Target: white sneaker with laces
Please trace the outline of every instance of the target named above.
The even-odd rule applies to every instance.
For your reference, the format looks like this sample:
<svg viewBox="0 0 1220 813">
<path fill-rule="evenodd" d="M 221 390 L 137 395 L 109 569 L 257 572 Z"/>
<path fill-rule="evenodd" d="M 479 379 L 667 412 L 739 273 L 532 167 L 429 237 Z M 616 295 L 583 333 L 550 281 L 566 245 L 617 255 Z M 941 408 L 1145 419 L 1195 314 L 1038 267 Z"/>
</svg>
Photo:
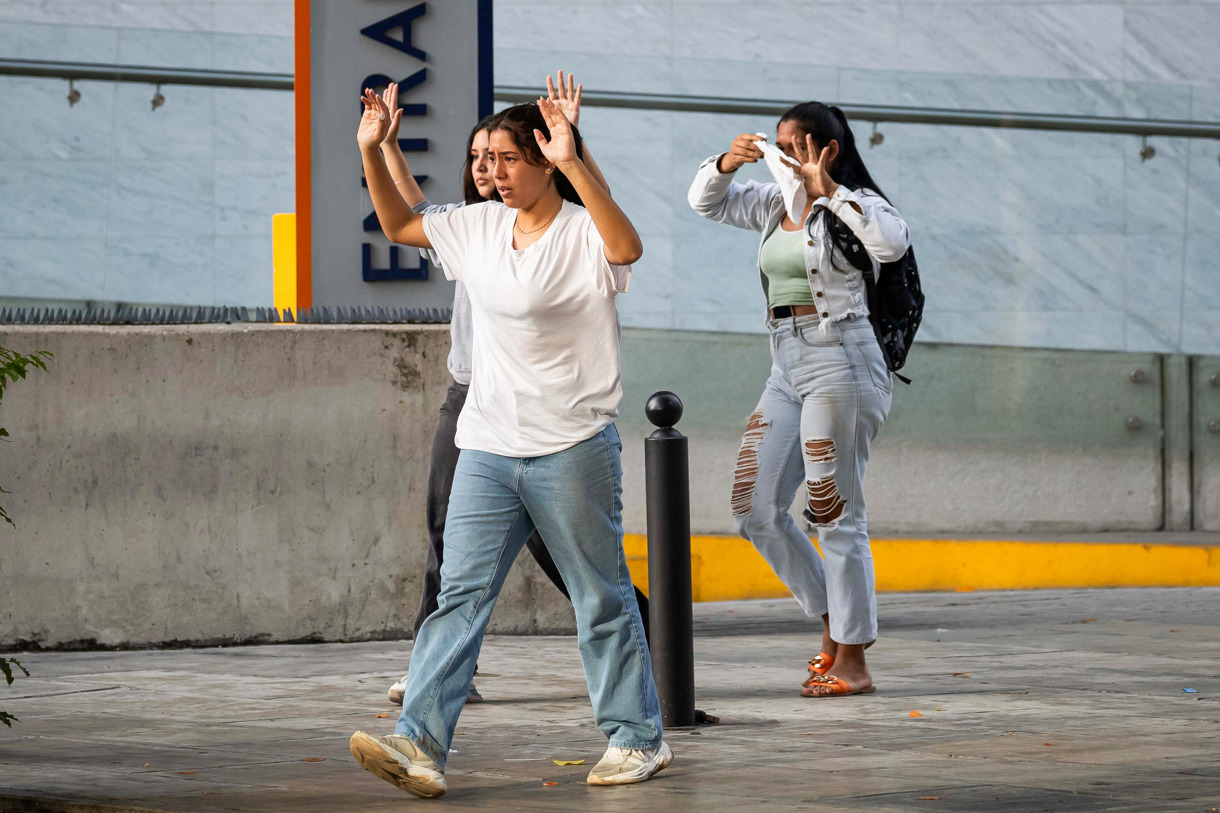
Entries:
<svg viewBox="0 0 1220 813">
<path fill-rule="evenodd" d="M 408 675 L 403 675 L 401 679 L 392 684 L 387 693 L 388 701 L 396 705 L 402 705 L 405 695 L 405 690 L 407 683 Z"/>
<path fill-rule="evenodd" d="M 592 769 L 587 778 L 587 783 L 593 785 L 616 785 L 637 783 L 645 781 L 672 763 L 673 759 L 672 751 L 666 743 L 662 742 L 657 748 L 644 750 L 628 749 L 609 747 L 600 761 Z"/>
<path fill-rule="evenodd" d="M 405 697 L 405 690 L 407 683 L 408 675 L 404 675 L 401 679 L 391 685 L 387 693 L 388 700 L 393 704 L 401 706 Z M 467 695 L 465 703 L 480 703 L 485 700 L 472 682 L 468 688 Z"/>
<path fill-rule="evenodd" d="M 349 747 L 354 758 L 365 770 L 415 796 L 422 798 L 438 798 L 447 792 L 447 784 L 443 773 L 433 760 L 426 755 L 409 738 L 399 735 L 390 735 L 377 738 L 363 731 L 357 731 L 350 739 Z"/>
</svg>

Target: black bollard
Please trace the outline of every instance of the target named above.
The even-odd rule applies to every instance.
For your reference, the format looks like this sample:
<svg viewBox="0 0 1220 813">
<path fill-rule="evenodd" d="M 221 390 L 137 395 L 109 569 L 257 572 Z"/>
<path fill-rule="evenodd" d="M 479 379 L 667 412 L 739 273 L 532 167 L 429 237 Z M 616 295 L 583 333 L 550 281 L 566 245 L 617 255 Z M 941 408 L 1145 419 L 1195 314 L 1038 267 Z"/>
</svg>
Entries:
<svg viewBox="0 0 1220 813">
<path fill-rule="evenodd" d="M 674 426 L 682 416 L 683 404 L 673 392 L 663 391 L 654 394 L 646 404 L 646 416 L 658 428 L 645 441 L 650 630 L 653 671 L 659 697 L 663 723 L 666 727 L 695 726 L 694 667 L 690 534 L 688 440 Z"/>
</svg>

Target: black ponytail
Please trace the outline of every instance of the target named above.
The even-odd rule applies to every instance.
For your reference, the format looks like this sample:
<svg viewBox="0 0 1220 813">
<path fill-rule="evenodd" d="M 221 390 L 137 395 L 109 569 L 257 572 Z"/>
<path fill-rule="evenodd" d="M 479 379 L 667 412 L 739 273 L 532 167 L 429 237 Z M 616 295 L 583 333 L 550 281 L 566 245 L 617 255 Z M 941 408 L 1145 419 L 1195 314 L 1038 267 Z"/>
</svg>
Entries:
<svg viewBox="0 0 1220 813">
<path fill-rule="evenodd" d="M 816 149 L 821 150 L 833 139 L 839 143 L 839 151 L 829 172 L 832 179 L 843 186 L 856 191 L 863 188 L 871 190 L 889 201 L 869 172 L 858 151 L 853 133 L 845 115 L 838 107 L 817 102 L 805 102 L 793 106 L 782 115 L 779 122 L 792 121 L 798 128 L 811 135 Z M 872 273 L 871 260 L 857 237 L 838 217 L 828 210 L 823 210 L 827 228 L 836 249 L 849 264 L 868 275 Z"/>
<path fill-rule="evenodd" d="M 787 110 L 778 122 L 792 121 L 802 130 L 812 136 L 816 149 L 823 149 L 832 139 L 839 142 L 839 151 L 829 174 L 836 182 L 854 190 L 866 188 L 889 200 L 868 171 L 857 148 L 855 139 L 846 116 L 840 108 L 814 101 L 797 104 Z"/>
</svg>

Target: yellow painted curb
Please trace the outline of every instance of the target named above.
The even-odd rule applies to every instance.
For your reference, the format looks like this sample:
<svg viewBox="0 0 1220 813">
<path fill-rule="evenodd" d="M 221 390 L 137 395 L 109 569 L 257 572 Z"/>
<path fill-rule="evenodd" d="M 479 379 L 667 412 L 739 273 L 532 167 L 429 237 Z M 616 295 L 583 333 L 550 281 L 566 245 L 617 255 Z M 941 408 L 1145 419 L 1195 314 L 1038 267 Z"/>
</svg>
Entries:
<svg viewBox="0 0 1220 813">
<path fill-rule="evenodd" d="M 1157 544 L 979 540 L 871 539 L 878 592 L 1000 590 L 1069 588 L 1220 586 L 1220 547 Z M 787 597 L 791 595 L 747 539 L 727 536 L 692 536 L 692 589 L 695 602 Z M 642 590 L 647 583 L 647 537 L 629 534 L 623 539 L 629 571 Z"/>
</svg>

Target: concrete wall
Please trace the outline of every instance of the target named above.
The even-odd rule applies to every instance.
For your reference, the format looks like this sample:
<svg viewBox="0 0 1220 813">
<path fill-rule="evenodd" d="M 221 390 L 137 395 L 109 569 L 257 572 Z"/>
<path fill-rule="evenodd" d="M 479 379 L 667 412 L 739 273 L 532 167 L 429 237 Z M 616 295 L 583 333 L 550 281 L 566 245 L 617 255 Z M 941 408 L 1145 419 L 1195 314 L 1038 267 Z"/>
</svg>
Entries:
<svg viewBox="0 0 1220 813">
<path fill-rule="evenodd" d="M 428 456 L 438 408 L 447 385 L 447 327 L 210 327 L 5 328 L 0 344 L 25 351 L 44 348 L 56 354 L 49 371 L 12 386 L 0 408 L 0 423 L 14 435 L 0 459 L 0 484 L 14 493 L 3 498 L 18 527 L 0 531 L 0 645 L 141 644 L 309 639 L 344 640 L 409 636 L 420 594 L 426 542 L 423 514 Z M 571 629 L 570 608 L 527 556 L 518 562 L 493 618 L 493 629 L 503 632 L 556 632 Z"/>
<path fill-rule="evenodd" d="M 178 327 L 29 327 L 0 329 L 0 346 L 55 352 L 50 372 L 13 385 L 0 409 L 0 423 L 14 435 L 0 459 L 0 484 L 14 493 L 3 500 L 19 525 L 0 530 L 0 645 L 128 644 L 308 639 L 347 640 L 408 636 L 419 595 L 425 548 L 424 505 L 428 450 L 445 387 L 448 332 L 444 326 L 186 326 Z M 914 386 L 897 385 L 894 407 L 869 464 L 867 494 L 872 534 L 1011 533 L 1220 528 L 1220 434 L 1207 429 L 1220 415 L 1220 359 L 924 344 L 908 364 Z M 691 438 L 692 528 L 695 533 L 733 533 L 728 491 L 739 438 L 769 370 L 767 342 L 759 336 L 628 329 L 623 342 L 624 521 L 628 533 L 644 533 L 643 440 L 649 432 L 642 406 L 654 390 L 673 389 L 687 402 L 680 428 Z M 518 561 L 492 622 L 500 632 L 570 631 L 571 610 L 527 556 Z"/>
</svg>

